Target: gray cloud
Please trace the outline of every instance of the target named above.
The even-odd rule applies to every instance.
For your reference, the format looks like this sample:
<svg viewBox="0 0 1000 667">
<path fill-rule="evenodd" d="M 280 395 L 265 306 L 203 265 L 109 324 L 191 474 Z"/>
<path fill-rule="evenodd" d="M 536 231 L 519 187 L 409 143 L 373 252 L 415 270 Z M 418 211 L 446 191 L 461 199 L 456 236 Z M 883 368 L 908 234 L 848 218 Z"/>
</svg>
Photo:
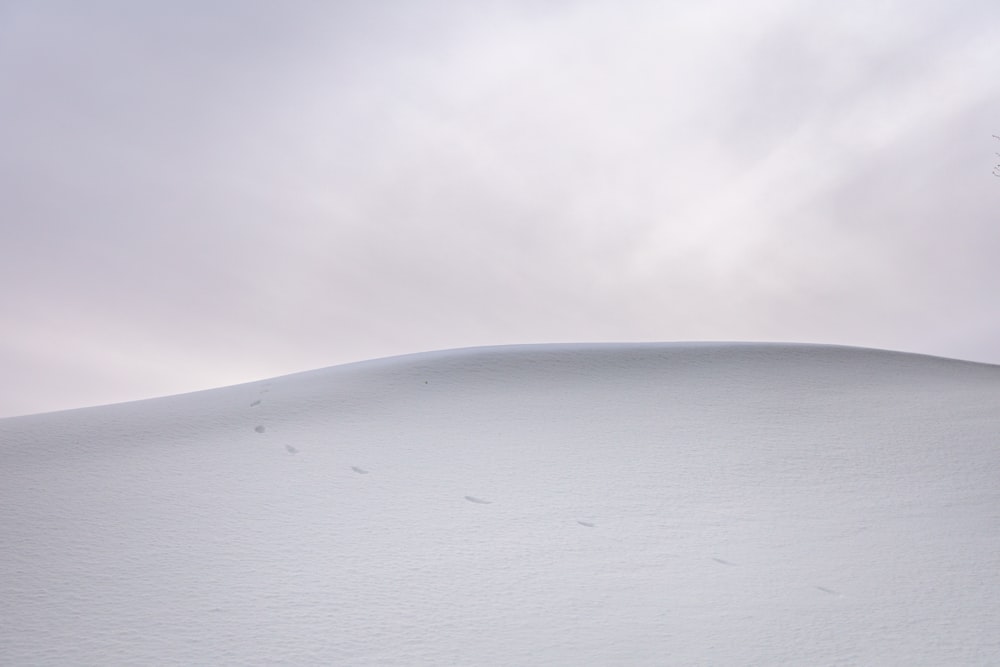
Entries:
<svg viewBox="0 0 1000 667">
<path fill-rule="evenodd" d="M 817 3 L 721 0 L 713 2 L 280 3 L 7 3 L 0 11 L 0 237 L 5 333 L 0 340 L 0 414 L 60 408 L 212 386 L 375 356 L 465 345 L 582 340 L 793 340 L 868 345 L 1000 362 L 995 301 L 999 181 L 991 175 L 1000 91 L 995 74 L 1000 41 L 1000 10 L 991 3 Z"/>
</svg>

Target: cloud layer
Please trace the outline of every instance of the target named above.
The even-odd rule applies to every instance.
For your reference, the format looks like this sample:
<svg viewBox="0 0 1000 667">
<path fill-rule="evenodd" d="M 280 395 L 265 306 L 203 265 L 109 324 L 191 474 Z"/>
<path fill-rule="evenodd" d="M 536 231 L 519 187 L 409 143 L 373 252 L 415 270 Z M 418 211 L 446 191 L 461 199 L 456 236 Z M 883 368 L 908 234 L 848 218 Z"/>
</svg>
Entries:
<svg viewBox="0 0 1000 667">
<path fill-rule="evenodd" d="M 420 350 L 495 343 L 630 340 L 787 340 L 865 345 L 1000 362 L 996 299 L 1000 181 L 990 174 L 1000 120 L 1000 8 L 993 3 L 642 2 L 565 2 L 181 3 L 152 7 L 123 2 L 12 2 L 0 9 L 0 239 L 5 331 L 0 341 L 0 415 L 45 410 L 209 387 L 365 358 Z"/>
</svg>

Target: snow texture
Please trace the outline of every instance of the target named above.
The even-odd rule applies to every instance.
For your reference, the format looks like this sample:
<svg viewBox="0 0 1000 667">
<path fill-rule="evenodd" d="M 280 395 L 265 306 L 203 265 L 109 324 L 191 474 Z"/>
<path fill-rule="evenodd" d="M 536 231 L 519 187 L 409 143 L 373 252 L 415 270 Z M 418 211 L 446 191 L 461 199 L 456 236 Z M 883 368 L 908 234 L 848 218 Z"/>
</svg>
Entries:
<svg viewBox="0 0 1000 667">
<path fill-rule="evenodd" d="M 776 665 L 1000 665 L 1000 367 L 867 349 L 785 344 L 631 344 L 499 347 L 431 353 L 347 365 L 232 387 L 147 401 L 0 420 L 0 665 Z"/>
</svg>

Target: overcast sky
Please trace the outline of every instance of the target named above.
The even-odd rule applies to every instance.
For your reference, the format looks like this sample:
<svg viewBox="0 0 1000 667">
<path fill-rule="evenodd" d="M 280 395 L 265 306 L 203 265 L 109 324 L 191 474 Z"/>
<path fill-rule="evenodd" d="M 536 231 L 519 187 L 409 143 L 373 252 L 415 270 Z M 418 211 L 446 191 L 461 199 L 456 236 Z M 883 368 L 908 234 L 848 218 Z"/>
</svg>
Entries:
<svg viewBox="0 0 1000 667">
<path fill-rule="evenodd" d="M 995 0 L 810 2 L 799 0 L 260 1 L 0 0 L 0 417 L 203 389 L 380 356 L 485 344 L 603 341 L 752 340 L 819 342 L 888 348 L 1000 363 L 1000 179 L 992 175 L 1000 131 L 1000 4 Z"/>
</svg>

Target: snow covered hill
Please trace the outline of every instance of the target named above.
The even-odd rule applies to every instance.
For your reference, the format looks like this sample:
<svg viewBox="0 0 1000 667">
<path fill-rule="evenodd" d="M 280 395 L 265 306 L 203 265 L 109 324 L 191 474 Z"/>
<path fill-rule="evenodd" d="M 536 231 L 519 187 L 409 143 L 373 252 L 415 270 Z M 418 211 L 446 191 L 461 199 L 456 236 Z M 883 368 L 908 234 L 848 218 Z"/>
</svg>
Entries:
<svg viewBox="0 0 1000 667">
<path fill-rule="evenodd" d="M 0 420 L 0 665 L 772 665 L 1000 665 L 1000 367 L 883 351 L 825 346 L 762 344 L 625 344 L 498 347 L 428 353 L 342 366 L 226 388 L 133 403 Z"/>
</svg>

